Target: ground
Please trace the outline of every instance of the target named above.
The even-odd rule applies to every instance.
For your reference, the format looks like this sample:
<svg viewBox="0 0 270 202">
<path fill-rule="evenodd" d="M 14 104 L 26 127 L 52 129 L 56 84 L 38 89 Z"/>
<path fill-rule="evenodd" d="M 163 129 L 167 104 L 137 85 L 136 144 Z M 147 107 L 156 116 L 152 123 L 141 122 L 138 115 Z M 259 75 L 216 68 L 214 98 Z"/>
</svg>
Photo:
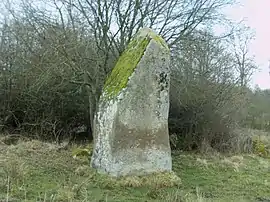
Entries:
<svg viewBox="0 0 270 202">
<path fill-rule="evenodd" d="M 141 187 L 136 180 L 132 179 L 120 182 L 110 180 L 104 176 L 97 173 L 89 168 L 89 162 L 87 158 L 81 158 L 73 159 L 71 150 L 77 145 L 69 147 L 63 147 L 38 141 L 28 141 L 24 140 L 8 146 L 6 141 L 0 141 L 0 201 L 71 201 L 75 202 L 84 201 L 112 201 L 116 202 L 141 201 L 147 202 L 162 201 L 176 202 L 185 201 L 270 201 L 270 159 L 253 154 L 239 155 L 222 155 L 217 153 L 205 154 L 199 154 L 183 152 L 173 152 L 173 170 L 181 179 L 181 184 L 173 187 L 159 187 L 155 186 L 154 180 L 148 182 L 148 186 Z"/>
</svg>

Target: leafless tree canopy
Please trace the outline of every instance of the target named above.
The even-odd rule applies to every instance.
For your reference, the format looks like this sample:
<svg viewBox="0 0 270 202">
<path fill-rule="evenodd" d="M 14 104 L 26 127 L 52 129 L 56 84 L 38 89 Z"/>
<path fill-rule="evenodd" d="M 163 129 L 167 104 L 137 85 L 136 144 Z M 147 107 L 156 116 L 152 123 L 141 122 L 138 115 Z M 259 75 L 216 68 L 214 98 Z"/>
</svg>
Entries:
<svg viewBox="0 0 270 202">
<path fill-rule="evenodd" d="M 250 31 L 247 27 L 243 27 L 241 31 L 242 32 L 236 32 L 232 35 L 231 36 L 233 49 L 234 61 L 236 68 L 236 70 L 239 76 L 240 85 L 242 86 L 246 86 L 250 80 L 254 72 L 257 68 L 257 67 L 254 61 L 254 56 L 252 57 L 248 54 L 250 54 L 250 43 L 254 38 L 254 33 Z M 245 31 L 245 34 L 243 34 L 243 31 Z"/>
<path fill-rule="evenodd" d="M 76 20 L 81 19 L 93 32 L 94 36 L 98 43 L 98 47 L 102 50 L 115 49 L 120 53 L 123 51 L 126 45 L 131 39 L 134 34 L 142 27 L 148 27 L 155 30 L 164 37 L 171 47 L 175 45 L 182 37 L 188 35 L 200 25 L 208 23 L 216 23 L 221 21 L 225 22 L 224 16 L 221 16 L 220 9 L 233 3 L 233 1 L 211 0 L 148 0 L 86 0 L 68 1 L 62 0 L 61 3 L 62 7 L 56 6 L 61 16 L 62 21 L 63 23 L 65 18 L 63 13 L 68 13 L 68 21 L 75 27 L 75 21 L 73 13 L 77 13 Z"/>
</svg>

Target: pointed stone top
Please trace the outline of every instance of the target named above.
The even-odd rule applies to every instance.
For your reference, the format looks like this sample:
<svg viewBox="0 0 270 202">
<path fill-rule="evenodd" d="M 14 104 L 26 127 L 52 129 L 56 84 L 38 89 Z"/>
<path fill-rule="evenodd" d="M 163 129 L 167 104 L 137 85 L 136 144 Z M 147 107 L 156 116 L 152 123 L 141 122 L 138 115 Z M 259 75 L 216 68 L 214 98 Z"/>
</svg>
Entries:
<svg viewBox="0 0 270 202">
<path fill-rule="evenodd" d="M 145 28 L 141 28 L 138 33 L 138 36 L 144 37 L 148 35 L 157 35 L 154 31 L 147 27 L 143 27 Z"/>
<path fill-rule="evenodd" d="M 169 48 L 167 44 L 163 38 L 154 31 L 147 27 L 143 27 L 145 28 L 141 28 L 135 36 L 135 38 L 144 38 L 149 37 L 159 43 L 164 47 L 169 50 Z"/>
<path fill-rule="evenodd" d="M 101 99 L 109 100 L 118 96 L 121 90 L 126 87 L 129 78 L 140 61 L 147 47 L 151 41 L 154 41 L 169 53 L 169 49 L 163 38 L 150 29 L 145 27 L 139 30 L 138 32 L 131 41 L 126 49 L 119 58 L 114 68 L 111 73 L 107 78 L 103 89 L 104 95 Z"/>
</svg>

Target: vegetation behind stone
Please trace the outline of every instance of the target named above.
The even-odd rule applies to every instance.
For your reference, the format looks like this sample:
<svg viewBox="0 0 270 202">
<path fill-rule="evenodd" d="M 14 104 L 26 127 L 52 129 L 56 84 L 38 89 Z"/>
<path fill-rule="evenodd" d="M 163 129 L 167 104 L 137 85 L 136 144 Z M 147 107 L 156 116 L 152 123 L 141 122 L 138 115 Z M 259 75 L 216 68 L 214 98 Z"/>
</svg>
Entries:
<svg viewBox="0 0 270 202">
<path fill-rule="evenodd" d="M 127 0 L 130 4 L 124 4 L 123 1 L 110 0 L 92 4 L 88 1 L 80 1 L 74 5 L 67 2 L 62 2 L 63 7 L 59 7 L 51 1 L 44 3 L 52 6 L 55 11 L 52 16 L 49 11 L 30 3 L 24 2 L 16 9 L 6 1 L 4 12 L 10 13 L 10 17 L 1 22 L 0 57 L 0 128 L 3 133 L 16 134 L 60 142 L 67 138 L 73 141 L 87 141 L 91 139 L 93 120 L 102 87 L 112 85 L 109 81 L 105 82 L 112 69 L 135 33 L 143 26 L 150 26 L 166 40 L 172 53 L 172 73 L 170 97 L 170 115 L 169 120 L 172 148 L 178 150 L 203 150 L 208 147 L 223 151 L 234 150 L 232 140 L 238 139 L 245 143 L 248 137 L 234 137 L 239 134 L 233 132 L 236 128 L 241 127 L 268 130 L 270 113 L 268 105 L 270 97 L 269 90 L 250 89 L 248 81 L 257 66 L 251 58 L 247 58 L 240 64 L 238 59 L 248 51 L 248 45 L 251 40 L 252 32 L 242 25 L 232 23 L 221 14 L 221 7 L 233 5 L 233 1 L 208 0 L 204 3 L 197 1 L 184 2 L 180 0 L 174 1 L 161 1 L 159 5 L 160 11 L 156 12 L 155 4 L 145 0 L 140 2 Z M 207 28 L 220 23 L 229 24 L 229 37 L 216 37 L 215 33 Z M 160 18 L 164 24 L 163 29 L 158 23 Z M 129 16 L 134 16 L 132 21 Z M 117 30 L 112 34 L 113 29 Z"/>
</svg>

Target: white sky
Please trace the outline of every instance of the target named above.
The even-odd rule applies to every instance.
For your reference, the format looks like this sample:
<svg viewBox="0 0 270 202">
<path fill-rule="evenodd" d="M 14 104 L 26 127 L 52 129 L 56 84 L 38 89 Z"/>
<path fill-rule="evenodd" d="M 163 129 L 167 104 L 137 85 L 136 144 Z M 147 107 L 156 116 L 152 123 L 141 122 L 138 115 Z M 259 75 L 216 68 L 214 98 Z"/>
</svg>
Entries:
<svg viewBox="0 0 270 202">
<path fill-rule="evenodd" d="M 259 66 L 260 70 L 255 73 L 253 77 L 251 83 L 253 87 L 256 84 L 258 84 L 260 88 L 265 89 L 270 87 L 269 63 L 270 57 L 270 0 L 240 0 L 242 6 L 240 5 L 229 8 L 226 12 L 229 18 L 231 18 L 236 21 L 239 21 L 245 19 L 245 24 L 255 30 L 256 38 L 252 43 L 250 47 L 251 54 L 255 56 L 255 61 Z"/>
</svg>

